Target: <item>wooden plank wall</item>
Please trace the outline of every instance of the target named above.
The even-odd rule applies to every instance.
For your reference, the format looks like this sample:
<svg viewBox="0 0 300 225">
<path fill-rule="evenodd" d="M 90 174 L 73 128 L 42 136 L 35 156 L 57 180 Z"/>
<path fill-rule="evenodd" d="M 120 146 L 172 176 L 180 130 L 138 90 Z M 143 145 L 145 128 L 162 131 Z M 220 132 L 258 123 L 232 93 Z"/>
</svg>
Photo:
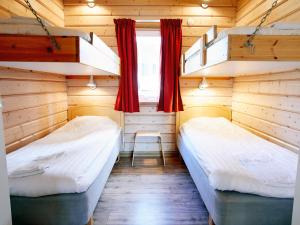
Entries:
<svg viewBox="0 0 300 225">
<path fill-rule="evenodd" d="M 180 78 L 181 91 L 182 99 L 185 106 L 211 105 L 220 105 L 231 106 L 232 96 L 232 88 L 233 82 L 232 78 L 228 78 L 224 77 L 224 78 L 213 77 L 211 78 L 206 78 L 209 85 L 208 88 L 201 90 L 199 89 L 199 85 L 202 79 L 202 78 Z"/>
<path fill-rule="evenodd" d="M 164 150 L 169 153 L 176 151 L 176 117 L 175 113 L 156 112 L 156 103 L 141 103 L 140 109 L 140 113 L 125 113 L 124 141 L 125 141 L 123 154 L 127 154 L 133 150 L 135 132 L 139 130 L 159 130 L 162 134 L 162 142 Z M 78 104 L 89 105 L 109 105 L 114 106 L 115 100 L 117 94 L 119 81 L 117 77 L 96 77 L 97 89 L 95 90 L 91 90 L 85 86 L 88 81 L 88 77 L 68 76 L 67 78 L 68 94 L 68 102 L 70 106 Z M 228 78 L 218 78 L 208 79 L 210 86 L 207 90 L 200 91 L 198 87 L 201 80 L 200 78 L 186 78 L 181 80 L 181 88 L 183 100 L 185 105 L 201 105 L 205 104 L 222 105 L 231 105 L 232 85 L 232 79 Z M 136 147 L 138 151 L 143 151 L 151 154 L 159 150 L 159 146 L 154 139 L 138 139 Z"/>
<path fill-rule="evenodd" d="M 291 149 L 297 149 L 300 145 L 300 71 L 297 71 L 273 74 L 260 75 L 243 77 L 238 77 L 234 79 L 233 97 L 233 121 L 247 128 L 260 135 L 277 143 L 287 143 L 291 145 Z M 239 0 L 237 3 L 236 26 L 254 26 L 258 24 L 262 16 L 269 8 L 272 4 L 274 0 Z M 300 22 L 300 0 L 279 0 L 277 6 L 264 24 L 269 25 L 275 22 Z"/>
<path fill-rule="evenodd" d="M 33 8 L 39 13 L 37 14 L 51 23 L 56 26 L 64 26 L 64 21 L 63 0 L 30 0 L 30 4 L 31 3 Z M 8 18 L 12 16 L 21 16 L 30 17 L 34 18 L 34 16 L 31 12 L 27 7 L 24 1 L 25 0 L 0 0 L 0 18 Z"/>
<path fill-rule="evenodd" d="M 170 154 L 176 152 L 176 117 L 175 113 L 157 112 L 157 103 L 141 103 L 139 113 L 125 113 L 125 152 L 130 152 L 133 150 L 134 142 L 134 134 L 138 131 L 150 131 L 148 130 L 160 131 L 162 138 L 162 144 L 164 151 Z M 137 138 L 136 150 L 142 152 L 149 154 L 160 151 L 160 147 L 156 139 L 146 138 Z"/>
<path fill-rule="evenodd" d="M 5 142 L 7 152 L 10 152 L 27 144 L 46 135 L 50 132 L 64 124 L 67 119 L 67 103 L 66 84 L 65 77 L 61 75 L 48 74 L 42 73 L 36 73 L 28 71 L 0 68 L 0 93 L 3 103 L 3 113 Z"/>
<path fill-rule="evenodd" d="M 93 8 L 89 8 L 84 1 L 80 0 L 64 0 L 65 26 L 74 28 L 89 32 L 93 31 L 100 36 L 102 40 L 116 51 L 117 51 L 116 45 L 115 31 L 113 19 L 116 18 L 122 18 L 143 19 L 150 20 L 164 18 L 183 18 L 183 49 L 184 51 L 194 43 L 197 38 L 208 30 L 210 26 L 217 25 L 220 29 L 234 26 L 235 22 L 235 1 L 227 0 L 216 0 L 210 1 L 211 6 L 207 9 L 202 9 L 199 4 L 200 1 L 189 1 L 167 0 L 160 1 L 156 0 L 152 1 L 144 0 L 135 1 L 135 0 L 124 1 L 118 0 L 96 0 L 97 5 Z M 137 25 L 138 29 L 148 29 L 150 28 L 159 29 L 159 23 L 138 23 Z"/>
<path fill-rule="evenodd" d="M 236 26 L 255 26 L 260 22 L 261 18 L 266 11 L 270 8 L 274 0 L 239 0 L 237 4 Z M 300 0 L 279 0 L 277 6 L 265 22 L 265 26 L 278 21 L 291 22 L 300 22 Z"/>
<path fill-rule="evenodd" d="M 124 142 L 124 152 L 129 152 L 133 150 L 134 134 L 137 130 L 155 130 L 159 129 L 163 134 L 163 145 L 166 150 L 170 151 L 175 149 L 175 114 L 167 114 L 159 112 L 156 112 L 156 107 L 152 104 L 144 104 L 140 106 L 141 113 L 125 113 Z M 95 78 L 98 87 L 94 90 L 90 90 L 86 85 L 88 81 L 88 77 L 69 76 L 67 77 L 68 95 L 68 100 L 69 106 L 76 105 L 110 105 L 113 109 L 118 90 L 119 82 L 118 77 L 106 77 L 100 76 Z M 158 150 L 158 145 L 152 142 L 156 140 L 138 140 L 137 149 L 146 151 L 150 150 Z"/>
<path fill-rule="evenodd" d="M 233 111 L 233 121 L 247 128 L 251 128 L 262 134 L 268 139 L 277 139 L 299 148 L 300 146 L 300 70 L 295 71 L 273 74 L 250 76 L 240 77 L 234 78 L 233 93 L 233 101 L 232 105 Z"/>
</svg>

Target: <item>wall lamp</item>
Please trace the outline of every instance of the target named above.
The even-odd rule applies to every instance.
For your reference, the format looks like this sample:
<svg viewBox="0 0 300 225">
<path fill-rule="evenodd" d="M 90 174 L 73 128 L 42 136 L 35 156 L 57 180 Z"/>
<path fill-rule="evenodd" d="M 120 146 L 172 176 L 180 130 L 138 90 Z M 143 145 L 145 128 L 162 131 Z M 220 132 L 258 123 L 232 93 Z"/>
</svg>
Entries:
<svg viewBox="0 0 300 225">
<path fill-rule="evenodd" d="M 207 2 L 208 1 L 203 1 L 201 2 L 201 6 L 203 9 L 207 9 L 209 6 Z"/>
<path fill-rule="evenodd" d="M 91 8 L 95 7 L 95 3 L 94 0 L 87 0 L 87 4 L 89 8 Z"/>
<path fill-rule="evenodd" d="M 89 82 L 87 83 L 87 87 L 88 87 L 92 90 L 96 89 L 96 87 L 97 87 L 95 82 L 93 78 L 93 75 L 90 75 Z"/>
<path fill-rule="evenodd" d="M 199 85 L 199 89 L 203 90 L 204 89 L 208 87 L 209 86 L 207 81 L 206 80 L 205 76 L 204 78 L 203 76 L 202 80 Z"/>
</svg>

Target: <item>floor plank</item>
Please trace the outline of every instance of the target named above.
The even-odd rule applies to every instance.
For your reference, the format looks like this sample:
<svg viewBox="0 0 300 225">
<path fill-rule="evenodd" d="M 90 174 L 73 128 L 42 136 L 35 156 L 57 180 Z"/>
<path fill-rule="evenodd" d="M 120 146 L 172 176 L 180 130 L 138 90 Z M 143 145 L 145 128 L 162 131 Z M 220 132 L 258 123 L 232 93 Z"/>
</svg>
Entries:
<svg viewBox="0 0 300 225">
<path fill-rule="evenodd" d="M 94 225 L 208 225 L 208 214 L 203 202 L 181 158 L 178 157 L 166 158 L 167 167 L 163 167 L 160 160 L 156 158 L 151 159 L 138 157 L 135 163 L 136 167 L 131 167 L 131 162 L 129 158 L 121 158 L 120 162 L 113 169 L 94 213 Z"/>
</svg>

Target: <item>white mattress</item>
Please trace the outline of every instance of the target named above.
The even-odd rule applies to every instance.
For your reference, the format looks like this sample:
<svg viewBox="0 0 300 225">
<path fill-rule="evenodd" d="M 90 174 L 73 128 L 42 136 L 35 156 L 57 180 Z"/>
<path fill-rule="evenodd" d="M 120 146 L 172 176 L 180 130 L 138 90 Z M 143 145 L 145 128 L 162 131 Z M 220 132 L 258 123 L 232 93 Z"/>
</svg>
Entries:
<svg viewBox="0 0 300 225">
<path fill-rule="evenodd" d="M 220 40 L 226 37 L 230 34 L 244 35 L 248 35 L 252 34 L 255 30 L 256 27 L 252 27 L 243 26 L 239 27 L 236 27 L 225 29 L 220 32 L 217 37 L 213 42 L 215 43 Z M 258 35 L 300 35 L 300 29 L 278 29 L 271 27 L 264 27 L 259 30 L 257 34 Z"/>
<path fill-rule="evenodd" d="M 46 35 L 45 31 L 42 29 L 41 25 L 37 22 L 35 18 L 17 17 L 15 17 L 11 19 L 0 19 L 0 34 L 14 34 L 35 35 L 42 35 L 40 36 Z M 91 38 L 89 34 L 84 32 L 72 29 L 67 28 L 50 26 L 46 21 L 43 21 L 52 36 L 77 36 L 82 38 L 89 42 L 91 42 Z"/>
<path fill-rule="evenodd" d="M 207 175 L 211 186 L 218 190 L 225 191 L 234 191 L 255 194 L 268 197 L 291 198 L 294 196 L 294 192 L 298 158 L 297 154 L 263 139 L 255 135 L 223 118 L 207 118 L 195 118 L 183 124 L 180 129 L 180 134 L 185 143 L 189 146 L 193 154 Z"/>
<path fill-rule="evenodd" d="M 19 178 L 9 178 L 10 191 L 10 195 L 34 197 L 56 194 L 67 193 L 78 193 L 86 191 L 96 178 L 113 150 L 115 145 L 119 145 L 120 137 L 120 129 L 116 123 L 106 117 L 86 116 L 75 118 L 64 126 L 58 129 L 49 135 L 7 155 L 8 175 L 17 169 L 37 159 L 62 152 L 64 153 L 57 159 L 48 162 L 48 167 L 43 174 Z"/>
</svg>

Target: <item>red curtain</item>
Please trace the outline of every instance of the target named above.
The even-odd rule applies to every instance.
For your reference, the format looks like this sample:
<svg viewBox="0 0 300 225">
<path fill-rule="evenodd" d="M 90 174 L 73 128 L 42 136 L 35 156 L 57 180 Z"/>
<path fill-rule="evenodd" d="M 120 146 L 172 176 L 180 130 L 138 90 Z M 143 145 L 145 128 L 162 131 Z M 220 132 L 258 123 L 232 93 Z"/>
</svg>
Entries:
<svg viewBox="0 0 300 225">
<path fill-rule="evenodd" d="M 118 51 L 121 63 L 121 75 L 118 93 L 115 105 L 115 110 L 126 112 L 139 112 L 138 84 L 137 75 L 137 46 L 136 42 L 135 21 L 130 19 L 114 19 L 116 35 L 117 39 Z"/>
<path fill-rule="evenodd" d="M 180 63 L 182 43 L 182 27 L 181 29 L 182 19 L 160 19 L 161 41 L 161 77 L 160 96 L 158 106 L 158 111 L 171 112 L 183 111 L 183 106 L 180 91 L 179 81 L 180 71 Z"/>
</svg>

